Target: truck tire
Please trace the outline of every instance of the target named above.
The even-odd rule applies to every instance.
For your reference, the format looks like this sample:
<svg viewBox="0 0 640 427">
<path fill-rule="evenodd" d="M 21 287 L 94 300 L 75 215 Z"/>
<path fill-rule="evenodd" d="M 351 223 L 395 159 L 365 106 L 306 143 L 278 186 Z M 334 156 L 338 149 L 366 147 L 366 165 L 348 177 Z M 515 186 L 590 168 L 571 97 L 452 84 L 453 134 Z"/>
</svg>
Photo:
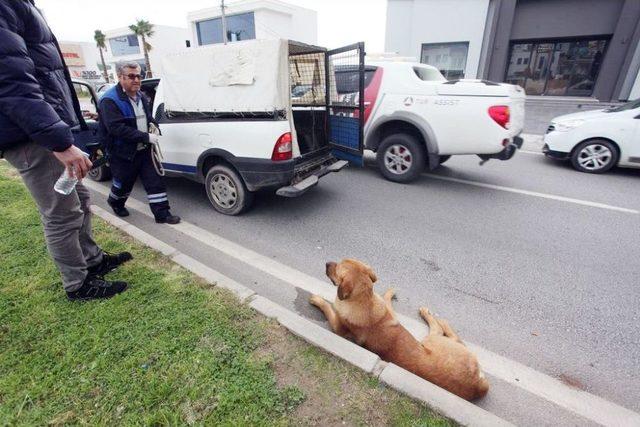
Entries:
<svg viewBox="0 0 640 427">
<path fill-rule="evenodd" d="M 215 209 L 222 214 L 234 216 L 240 214 L 248 209 L 253 204 L 253 193 L 249 192 L 239 174 L 235 170 L 225 165 L 220 164 L 212 166 L 207 173 L 205 180 L 205 185 L 208 198 Z"/>
<path fill-rule="evenodd" d="M 424 169 L 425 165 L 425 149 L 417 140 L 414 136 L 403 133 L 398 133 L 387 136 L 383 139 L 378 148 L 376 158 L 381 174 L 387 179 L 394 182 L 405 183 L 416 179 Z"/>
<path fill-rule="evenodd" d="M 109 166 L 106 164 L 90 170 L 87 174 L 91 180 L 99 182 L 104 181 L 111 179 L 112 175 Z M 100 158 L 104 156 L 104 155 L 101 149 L 97 149 L 89 159 L 93 162 Z"/>
</svg>

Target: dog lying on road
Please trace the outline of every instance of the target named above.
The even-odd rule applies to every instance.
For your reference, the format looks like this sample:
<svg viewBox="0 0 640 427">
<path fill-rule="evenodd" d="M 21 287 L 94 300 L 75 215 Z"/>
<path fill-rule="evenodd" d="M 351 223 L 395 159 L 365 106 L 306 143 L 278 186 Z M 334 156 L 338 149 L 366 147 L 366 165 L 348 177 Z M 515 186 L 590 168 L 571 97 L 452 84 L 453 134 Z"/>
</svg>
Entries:
<svg viewBox="0 0 640 427">
<path fill-rule="evenodd" d="M 489 389 L 489 384 L 481 371 L 476 357 L 467 348 L 445 320 L 436 318 L 424 307 L 420 309 L 420 315 L 429 325 L 429 335 L 420 343 L 398 322 L 391 303 L 395 291 L 391 288 L 381 297 L 373 291 L 373 285 L 378 279 L 370 266 L 353 259 L 346 259 L 339 263 L 331 262 L 326 263 L 326 274 L 337 288 L 337 298 L 333 306 L 317 294 L 310 297 L 310 303 L 322 310 L 334 332 L 346 338 L 350 338 L 360 345 L 377 354 L 384 360 L 395 364 L 467 400 L 483 397 Z"/>
</svg>

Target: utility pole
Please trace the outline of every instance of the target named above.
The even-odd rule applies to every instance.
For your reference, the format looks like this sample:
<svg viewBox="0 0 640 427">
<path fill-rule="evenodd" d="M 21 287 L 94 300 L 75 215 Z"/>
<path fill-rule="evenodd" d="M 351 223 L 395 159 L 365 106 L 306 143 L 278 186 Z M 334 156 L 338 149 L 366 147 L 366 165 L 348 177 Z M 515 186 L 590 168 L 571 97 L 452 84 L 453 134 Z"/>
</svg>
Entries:
<svg viewBox="0 0 640 427">
<path fill-rule="evenodd" d="M 221 11 L 222 31 L 223 35 L 222 33 L 223 42 L 226 46 L 227 43 L 227 29 L 226 22 L 225 9 L 224 0 L 221 0 Z"/>
</svg>

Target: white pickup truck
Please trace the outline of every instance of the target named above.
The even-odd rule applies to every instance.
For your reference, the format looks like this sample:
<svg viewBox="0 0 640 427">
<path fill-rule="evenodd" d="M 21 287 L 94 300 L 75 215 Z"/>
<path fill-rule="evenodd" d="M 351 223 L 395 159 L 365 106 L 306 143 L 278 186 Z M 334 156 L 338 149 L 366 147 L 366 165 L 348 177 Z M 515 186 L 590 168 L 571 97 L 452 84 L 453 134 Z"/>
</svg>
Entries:
<svg viewBox="0 0 640 427">
<path fill-rule="evenodd" d="M 141 90 L 151 99 L 153 112 L 162 132 L 159 145 L 163 154 L 162 164 L 167 174 L 183 176 L 204 184 L 210 202 L 218 212 L 229 215 L 237 215 L 249 207 L 256 191 L 275 191 L 279 196 L 294 197 L 301 195 L 317 184 L 322 176 L 342 169 L 351 160 L 361 163 L 363 150 L 363 103 L 340 100 L 336 87 L 337 64 L 346 64 L 356 68 L 355 78 L 364 89 L 364 43 L 359 43 L 334 50 L 283 40 L 251 40 L 185 50 L 163 58 L 163 78 L 143 80 Z"/>
<path fill-rule="evenodd" d="M 509 160 L 523 143 L 519 135 L 523 129 L 525 92 L 518 86 L 481 80 L 459 80 L 447 81 L 435 67 L 419 63 L 396 61 L 367 62 L 365 69 L 364 112 L 364 147 L 377 153 L 377 161 L 381 172 L 385 178 L 398 182 L 407 182 L 416 178 L 426 168 L 433 169 L 454 155 L 476 154 L 484 160 L 492 159 Z M 337 92 L 345 99 L 357 98 L 358 70 L 348 66 L 337 67 Z"/>
</svg>

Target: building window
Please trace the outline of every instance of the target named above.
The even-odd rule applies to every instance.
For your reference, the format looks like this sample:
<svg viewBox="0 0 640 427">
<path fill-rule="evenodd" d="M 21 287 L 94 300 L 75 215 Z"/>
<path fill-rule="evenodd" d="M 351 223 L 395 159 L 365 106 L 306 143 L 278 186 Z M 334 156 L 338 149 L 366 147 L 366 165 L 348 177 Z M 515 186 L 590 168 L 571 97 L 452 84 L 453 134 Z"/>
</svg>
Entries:
<svg viewBox="0 0 640 427">
<path fill-rule="evenodd" d="M 608 42 L 607 37 L 598 39 L 564 40 L 526 43 L 516 42 L 511 45 L 510 53 L 511 57 L 506 73 L 505 82 L 521 85 L 529 95 L 574 96 L 591 96 L 593 91 Z"/>
<path fill-rule="evenodd" d="M 113 56 L 120 56 L 140 53 L 140 49 L 138 37 L 134 34 L 133 34 L 123 36 L 111 38 L 109 39 L 109 43 L 111 50 Z"/>
<path fill-rule="evenodd" d="M 451 80 L 464 78 L 469 42 L 456 42 L 453 43 L 422 44 L 421 57 L 421 62 L 436 67 L 446 78 Z M 435 60 L 430 60 L 430 58 L 435 58 Z"/>
<path fill-rule="evenodd" d="M 255 39 L 255 31 L 254 12 L 235 15 L 226 16 L 227 40 L 232 42 L 235 41 Z M 196 26 L 199 45 L 205 45 L 223 42 L 222 35 L 222 22 L 221 18 L 215 18 L 213 19 L 197 22 Z"/>
</svg>

